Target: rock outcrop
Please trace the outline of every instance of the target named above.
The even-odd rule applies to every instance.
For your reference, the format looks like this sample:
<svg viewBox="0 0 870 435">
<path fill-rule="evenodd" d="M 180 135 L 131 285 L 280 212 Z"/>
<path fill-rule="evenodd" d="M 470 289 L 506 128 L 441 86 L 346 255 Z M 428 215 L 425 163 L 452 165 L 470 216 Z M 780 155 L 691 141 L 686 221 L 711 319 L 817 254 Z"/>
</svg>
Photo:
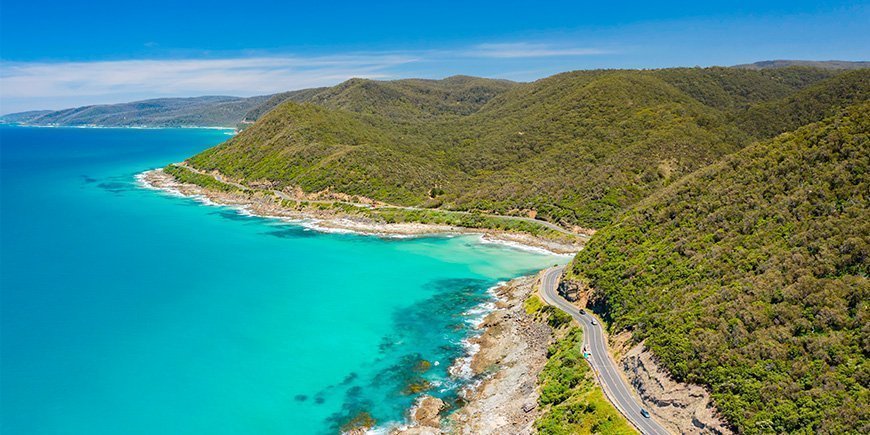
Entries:
<svg viewBox="0 0 870 435">
<path fill-rule="evenodd" d="M 580 281 L 568 279 L 562 279 L 557 289 L 558 293 L 566 299 L 580 307 L 585 307 L 590 299 L 592 293 L 591 288 Z"/>
<path fill-rule="evenodd" d="M 444 407 L 444 403 L 441 399 L 426 395 L 428 396 L 423 396 L 418 400 L 416 405 L 412 410 L 411 416 L 413 423 L 419 426 L 426 427 L 439 428 L 441 420 L 440 412 Z"/>
<path fill-rule="evenodd" d="M 548 326 L 529 317 L 521 304 L 534 290 L 537 279 L 532 277 L 515 280 L 498 289 L 499 302 L 496 310 L 486 318 L 482 325 L 486 332 L 477 339 L 480 349 L 471 361 L 473 375 L 485 378 L 477 387 L 469 389 L 465 394 L 470 403 L 450 416 L 448 432 L 458 434 L 533 434 L 533 425 L 541 410 L 536 405 L 538 400 L 537 375 L 547 362 L 546 348 L 552 341 L 552 332 Z"/>
<path fill-rule="evenodd" d="M 667 371 L 658 366 L 654 355 L 641 343 L 629 349 L 621 360 L 621 368 L 652 414 L 656 416 L 660 422 L 676 433 L 689 434 L 732 434 L 731 430 L 717 414 L 708 392 L 699 385 L 679 383 L 673 380 Z"/>
</svg>

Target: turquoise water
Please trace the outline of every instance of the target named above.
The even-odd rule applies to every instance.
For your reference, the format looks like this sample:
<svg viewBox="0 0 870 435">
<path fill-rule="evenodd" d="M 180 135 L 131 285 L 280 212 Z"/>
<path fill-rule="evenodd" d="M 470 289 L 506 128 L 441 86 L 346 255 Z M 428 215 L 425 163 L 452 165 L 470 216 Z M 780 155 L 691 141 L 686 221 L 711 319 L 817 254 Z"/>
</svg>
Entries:
<svg viewBox="0 0 870 435">
<path fill-rule="evenodd" d="M 0 341 L 0 408 L 3 433 L 125 433 L 255 433 L 306 434 L 332 433 L 360 411 L 368 412 L 380 423 L 400 421 L 414 397 L 408 386 L 424 379 L 433 385 L 430 392 L 451 401 L 458 382 L 446 372 L 452 361 L 463 354 L 462 339 L 468 335 L 475 307 L 489 299 L 486 290 L 497 283 L 566 259 L 482 244 L 474 236 L 395 239 L 320 233 L 285 223 L 241 215 L 232 210 L 137 187 L 134 176 L 141 171 L 176 161 L 229 138 L 223 131 L 184 129 L 157 130 L 0 127 L 0 291 Z M 415 369 L 423 359 L 433 364 L 430 370 Z"/>
</svg>

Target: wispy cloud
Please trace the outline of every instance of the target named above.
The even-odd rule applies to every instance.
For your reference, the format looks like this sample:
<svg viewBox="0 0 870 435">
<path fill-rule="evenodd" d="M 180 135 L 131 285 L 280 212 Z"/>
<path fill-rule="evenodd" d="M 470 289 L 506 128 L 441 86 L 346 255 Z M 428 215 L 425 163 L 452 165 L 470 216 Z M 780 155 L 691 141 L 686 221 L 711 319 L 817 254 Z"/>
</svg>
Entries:
<svg viewBox="0 0 870 435">
<path fill-rule="evenodd" d="M 132 92 L 152 92 L 159 95 L 173 94 L 222 93 L 257 93 L 321 85 L 356 76 L 381 77 L 386 68 L 415 61 L 413 57 L 398 55 L 354 55 L 305 58 L 291 57 L 261 57 L 193 60 L 141 60 L 51 63 L 1 63 L 2 98 L 99 95 L 111 94 L 119 91 Z"/>
<path fill-rule="evenodd" d="M 154 59 L 80 62 L 16 62 L 0 61 L 0 113 L 37 109 L 56 109 L 91 104 L 121 102 L 147 98 L 170 96 L 222 95 L 248 96 L 312 87 L 333 85 L 353 77 L 386 79 L 416 75 L 437 76 L 440 70 L 474 73 L 463 68 L 485 61 L 490 75 L 499 75 L 496 59 L 504 59 L 584 56 L 608 53 L 602 49 L 529 42 L 491 43 L 446 50 L 352 53 L 314 56 L 282 55 L 227 56 L 222 58 L 190 59 Z M 540 67 L 533 63 L 525 67 Z"/>
<path fill-rule="evenodd" d="M 582 56 L 608 54 L 609 51 L 596 48 L 564 46 L 540 43 L 518 42 L 514 43 L 490 43 L 477 45 L 466 51 L 465 55 L 472 57 L 501 58 L 523 58 L 546 57 L 573 56 Z"/>
</svg>

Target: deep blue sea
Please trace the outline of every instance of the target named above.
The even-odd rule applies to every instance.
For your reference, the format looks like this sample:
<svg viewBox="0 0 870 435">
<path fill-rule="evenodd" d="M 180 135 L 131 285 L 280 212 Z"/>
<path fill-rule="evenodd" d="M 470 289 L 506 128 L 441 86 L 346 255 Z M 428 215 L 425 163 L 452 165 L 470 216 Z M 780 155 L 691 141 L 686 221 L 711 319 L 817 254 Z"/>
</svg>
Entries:
<svg viewBox="0 0 870 435">
<path fill-rule="evenodd" d="M 135 174 L 179 160 L 230 138 L 224 131 L 201 129 L 96 129 L 0 127 L 0 383 L 0 432 L 7 434 L 334 434 L 342 424 L 362 412 L 369 412 L 381 425 L 402 420 L 415 396 L 408 387 L 426 380 L 433 386 L 429 392 L 451 401 L 460 382 L 448 374 L 448 366 L 465 352 L 462 341 L 470 332 L 478 306 L 489 299 L 488 287 L 567 259 L 481 243 L 476 236 L 397 239 L 322 233 L 284 222 L 241 215 L 237 211 L 138 187 Z"/>
</svg>

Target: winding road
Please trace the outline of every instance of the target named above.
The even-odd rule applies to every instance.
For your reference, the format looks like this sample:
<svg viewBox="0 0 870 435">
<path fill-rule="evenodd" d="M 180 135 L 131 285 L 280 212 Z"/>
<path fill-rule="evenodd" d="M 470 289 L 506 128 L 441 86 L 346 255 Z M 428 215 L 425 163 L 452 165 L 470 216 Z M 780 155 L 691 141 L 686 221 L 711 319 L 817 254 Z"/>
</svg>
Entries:
<svg viewBox="0 0 870 435">
<path fill-rule="evenodd" d="M 589 235 L 575 232 L 566 229 L 554 223 L 529 217 L 483 213 L 482 216 L 518 221 L 522 221 L 542 226 L 551 229 L 560 233 L 586 239 L 590 237 Z M 225 179 L 222 175 L 211 172 L 207 172 L 191 166 L 186 162 L 174 163 L 196 173 L 203 175 L 210 176 L 223 183 L 231 185 L 241 190 L 252 190 L 252 188 L 237 182 Z M 381 205 L 377 208 L 387 208 L 418 211 L 439 211 L 456 214 L 465 215 L 474 215 L 475 213 L 464 211 L 436 209 L 409 206 L 387 205 Z M 321 203 L 326 204 L 337 203 L 341 203 L 364 208 L 371 208 L 371 205 L 343 201 L 329 200 L 304 200 L 310 203 Z M 298 199 L 287 194 L 279 190 L 269 190 L 275 195 L 282 199 L 297 201 Z"/>
<path fill-rule="evenodd" d="M 630 422 L 644 434 L 666 435 L 671 433 L 653 419 L 644 417 L 639 413 L 643 407 L 642 401 L 633 394 L 631 386 L 621 375 L 615 361 L 609 353 L 607 348 L 605 335 L 600 324 L 592 325 L 594 317 L 589 314 L 581 315 L 578 309 L 558 294 L 557 289 L 560 277 L 565 266 L 549 268 L 544 273 L 542 279 L 542 296 L 548 304 L 555 306 L 570 314 L 583 328 L 584 347 L 592 354 L 587 360 L 594 370 L 607 397 Z"/>
</svg>

